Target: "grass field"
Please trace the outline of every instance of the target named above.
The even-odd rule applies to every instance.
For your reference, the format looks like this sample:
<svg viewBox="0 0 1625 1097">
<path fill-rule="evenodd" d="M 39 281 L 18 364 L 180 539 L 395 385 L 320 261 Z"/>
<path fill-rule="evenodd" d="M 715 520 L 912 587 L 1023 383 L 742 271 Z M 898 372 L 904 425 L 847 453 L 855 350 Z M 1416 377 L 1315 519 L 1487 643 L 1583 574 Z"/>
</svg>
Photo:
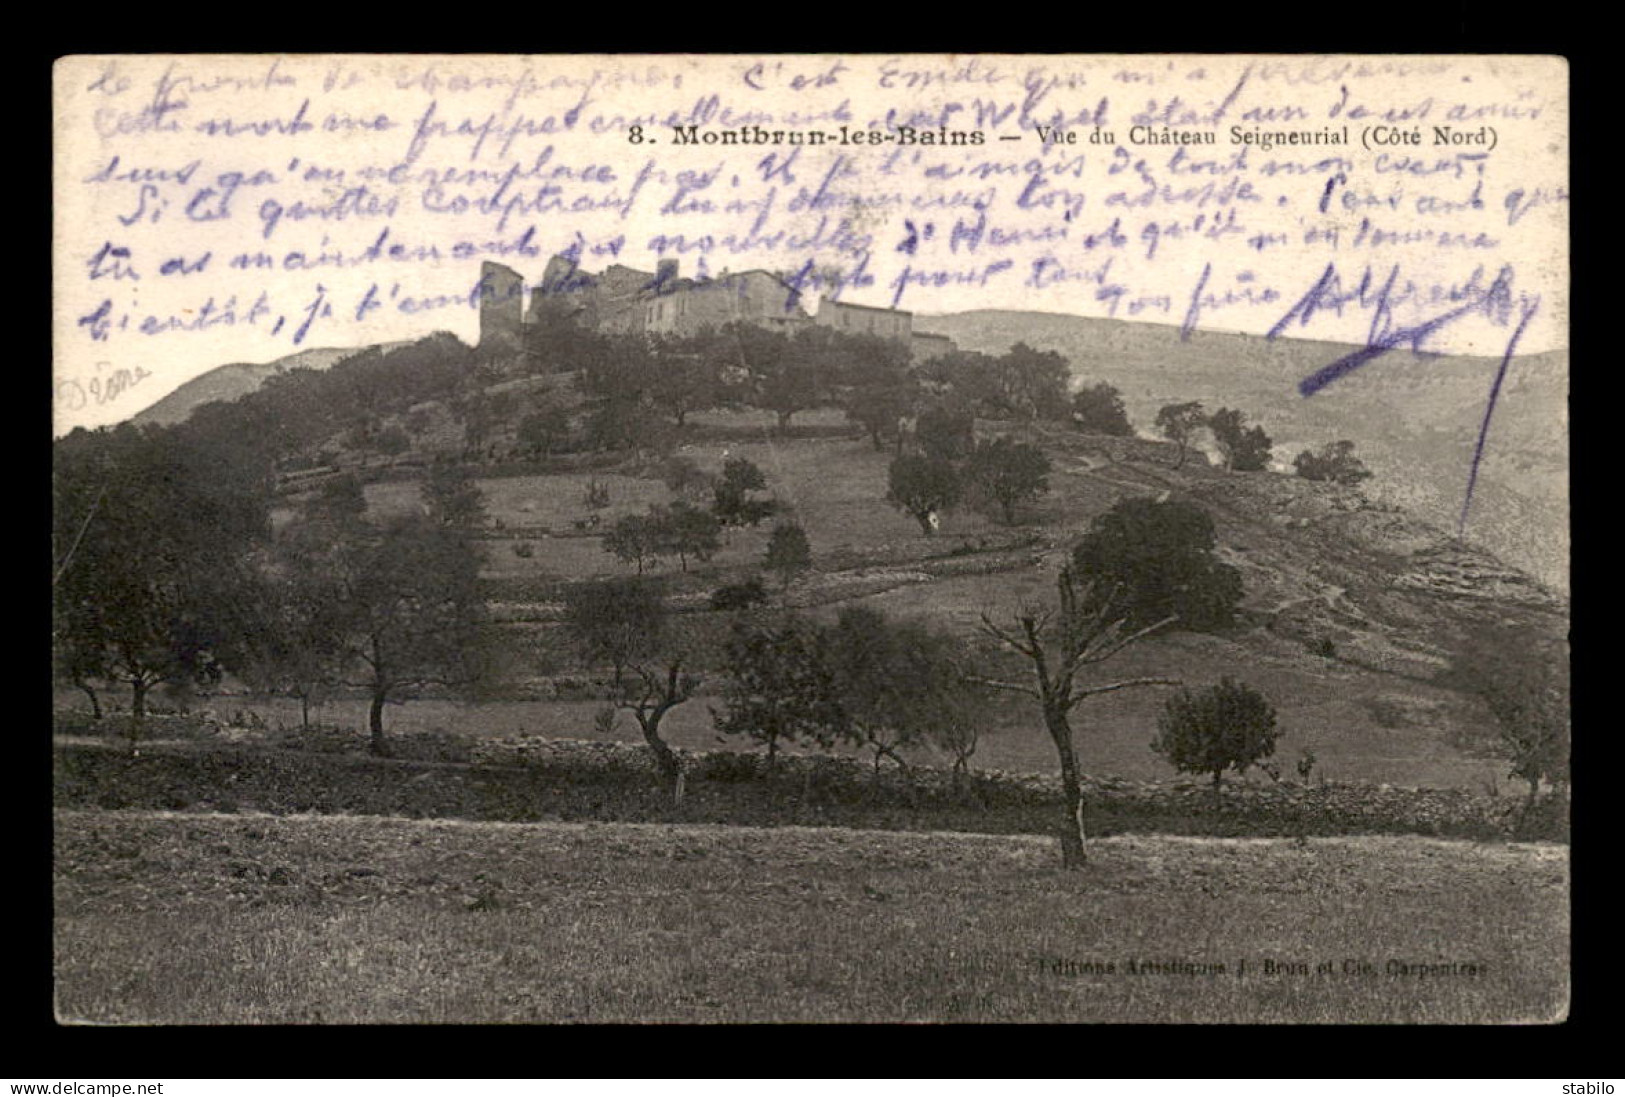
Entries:
<svg viewBox="0 0 1625 1097">
<path fill-rule="evenodd" d="M 172 1024 L 702 1021 L 1549 1022 L 1563 1019 L 1568 999 L 1568 851 L 1545 845 L 1484 845 L 1419 838 L 1231 840 L 1127 836 L 1095 841 L 1085 872 L 1059 872 L 1052 842 L 1016 837 L 693 826 L 469 824 L 372 818 L 179 815 L 62 810 L 55 815 L 57 1014 L 63 1022 Z"/>
</svg>

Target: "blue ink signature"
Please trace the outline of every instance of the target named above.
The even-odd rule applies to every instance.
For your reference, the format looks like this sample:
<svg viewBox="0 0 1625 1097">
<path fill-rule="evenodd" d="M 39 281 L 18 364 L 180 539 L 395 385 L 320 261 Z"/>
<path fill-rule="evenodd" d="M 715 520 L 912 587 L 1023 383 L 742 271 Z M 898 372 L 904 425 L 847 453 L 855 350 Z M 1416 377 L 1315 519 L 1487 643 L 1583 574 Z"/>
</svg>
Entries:
<svg viewBox="0 0 1625 1097">
<path fill-rule="evenodd" d="M 1517 345 L 1540 304 L 1539 295 L 1513 294 L 1514 271 L 1511 265 L 1502 266 L 1489 286 L 1480 286 L 1480 270 L 1463 286 L 1452 289 L 1448 295 L 1462 303 L 1421 323 L 1396 328 L 1393 318 L 1393 306 L 1411 295 L 1411 285 L 1395 297 L 1400 267 L 1393 265 L 1379 289 L 1369 267 L 1355 287 L 1346 291 L 1334 264 L 1330 263 L 1312 288 L 1270 329 L 1266 338 L 1275 339 L 1294 322 L 1305 326 L 1319 310 L 1340 313 L 1346 304 L 1373 310 L 1367 345 L 1332 362 L 1299 381 L 1299 393 L 1307 398 L 1370 362 L 1406 344 L 1418 355 L 1428 353 L 1424 346 L 1428 339 L 1465 317 L 1480 314 L 1499 326 L 1507 326 L 1515 312 L 1519 316 L 1492 382 L 1476 441 L 1457 529 L 1458 538 L 1464 534 L 1491 422 Z"/>
</svg>

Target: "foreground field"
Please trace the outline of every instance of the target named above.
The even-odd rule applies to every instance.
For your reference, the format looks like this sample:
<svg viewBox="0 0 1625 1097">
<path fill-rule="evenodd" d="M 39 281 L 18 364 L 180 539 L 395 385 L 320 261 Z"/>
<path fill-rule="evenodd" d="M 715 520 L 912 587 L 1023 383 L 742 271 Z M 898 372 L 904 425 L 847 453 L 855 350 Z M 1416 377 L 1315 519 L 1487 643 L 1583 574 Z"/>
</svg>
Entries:
<svg viewBox="0 0 1625 1097">
<path fill-rule="evenodd" d="M 56 814 L 56 1012 L 65 1023 L 216 1023 L 746 1021 L 1169 1021 L 1548 1022 L 1564 1017 L 1569 992 L 1567 850 L 1545 845 L 1480 845 L 1414 837 L 1247 841 L 1131 836 L 1096 841 L 1086 872 L 1060 873 L 1052 843 L 1034 838 L 739 827 L 467 823 L 389 819 L 60 811 Z"/>
</svg>

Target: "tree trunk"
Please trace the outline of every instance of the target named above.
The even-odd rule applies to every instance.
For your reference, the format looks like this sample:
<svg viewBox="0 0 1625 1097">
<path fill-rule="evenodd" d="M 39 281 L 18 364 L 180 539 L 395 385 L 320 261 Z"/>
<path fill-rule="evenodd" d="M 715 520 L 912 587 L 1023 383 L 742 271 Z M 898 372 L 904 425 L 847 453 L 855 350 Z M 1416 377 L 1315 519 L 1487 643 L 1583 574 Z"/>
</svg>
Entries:
<svg viewBox="0 0 1625 1097">
<path fill-rule="evenodd" d="M 143 677 L 137 676 L 132 682 L 132 696 L 131 719 L 128 733 L 132 751 L 138 742 L 143 729 L 146 715 L 146 700 L 150 684 Z"/>
<path fill-rule="evenodd" d="M 635 712 L 644 738 L 653 754 L 663 785 L 672 795 L 674 803 L 680 804 L 683 796 L 684 782 L 681 760 L 661 737 L 658 730 L 661 714 L 657 713 L 647 717 Z"/>
<path fill-rule="evenodd" d="M 1221 785 L 1222 779 L 1222 770 L 1216 770 L 1213 775 L 1213 788 L 1214 806 L 1216 811 L 1222 807 Z"/>
<path fill-rule="evenodd" d="M 782 434 L 788 432 L 794 411 L 788 412 L 776 411 L 778 431 Z"/>
<path fill-rule="evenodd" d="M 308 691 L 300 693 L 302 721 L 302 730 L 307 731 L 310 729 L 309 711 L 310 707 L 310 696 Z"/>
<path fill-rule="evenodd" d="M 387 754 L 383 721 L 383 713 L 386 697 L 384 691 L 376 689 L 372 695 L 369 712 L 370 748 L 373 754 L 381 757 Z"/>
<path fill-rule="evenodd" d="M 103 712 L 99 702 L 98 694 L 84 679 L 75 679 L 74 684 L 88 696 L 92 707 L 93 719 L 99 721 L 103 718 Z"/>
<path fill-rule="evenodd" d="M 1064 804 L 1066 814 L 1060 834 L 1063 869 L 1078 869 L 1086 863 L 1084 814 L 1085 808 L 1071 730 L 1065 711 L 1058 707 L 1046 706 L 1045 723 L 1057 749 L 1060 761 Z"/>
</svg>

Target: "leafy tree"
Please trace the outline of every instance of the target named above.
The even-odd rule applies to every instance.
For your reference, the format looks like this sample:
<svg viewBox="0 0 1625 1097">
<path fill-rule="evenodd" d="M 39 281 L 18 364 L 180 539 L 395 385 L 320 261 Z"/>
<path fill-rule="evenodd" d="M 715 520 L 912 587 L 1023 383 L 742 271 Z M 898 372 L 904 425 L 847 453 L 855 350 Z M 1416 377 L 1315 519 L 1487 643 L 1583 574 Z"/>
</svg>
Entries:
<svg viewBox="0 0 1625 1097">
<path fill-rule="evenodd" d="M 215 682 L 259 625 L 260 604 L 252 560 L 268 537 L 271 477 L 263 455 L 250 448 L 221 447 L 214 438 L 191 435 L 183 428 L 137 428 L 126 425 L 111 430 L 77 431 L 55 444 L 53 462 L 53 647 L 58 666 L 70 677 L 96 677 L 130 686 L 132 744 L 143 731 L 148 696 L 155 686 Z"/>
<path fill-rule="evenodd" d="M 516 440 L 519 447 L 530 455 L 550 455 L 567 442 L 570 426 L 569 412 L 564 408 L 556 405 L 550 405 L 529 413 L 519 422 L 516 432 Z"/>
<path fill-rule="evenodd" d="M 746 458 L 736 457 L 725 460 L 721 478 L 714 485 L 712 511 L 722 524 L 729 527 L 755 526 L 777 510 L 777 504 L 769 500 L 757 500 L 750 497 L 750 491 L 765 490 L 766 480 L 760 468 Z"/>
<path fill-rule="evenodd" d="M 628 450 L 644 455 L 669 453 L 676 441 L 672 426 L 647 403 L 610 400 L 601 400 L 591 407 L 586 418 L 585 431 L 587 444 L 599 450 Z"/>
<path fill-rule="evenodd" d="M 1245 414 L 1236 410 L 1221 407 L 1210 419 L 1208 424 L 1224 460 L 1224 467 L 1229 471 L 1259 471 L 1268 467 L 1271 453 L 1271 440 L 1261 427 L 1245 428 Z"/>
<path fill-rule="evenodd" d="M 686 501 L 678 500 L 665 507 L 651 507 L 650 519 L 655 529 L 658 554 L 667 556 L 675 555 L 680 559 L 681 570 L 686 571 L 688 557 L 707 562 L 720 547 L 720 523 L 714 515 L 694 507 Z"/>
<path fill-rule="evenodd" d="M 565 597 L 565 627 L 574 639 L 584 662 L 590 666 L 608 665 L 614 670 L 607 699 L 614 708 L 631 712 L 654 758 L 662 781 L 675 799 L 682 799 L 682 761 L 660 734 L 660 723 L 670 710 L 690 700 L 702 682 L 697 675 L 684 672 L 682 655 L 659 655 L 668 645 L 667 609 L 659 588 L 649 580 L 613 579 L 571 585 Z"/>
<path fill-rule="evenodd" d="M 242 676 L 258 688 L 292 697 L 300 702 L 302 728 L 310 728 L 310 710 L 341 677 L 346 655 L 343 587 L 339 572 L 334 567 L 337 544 L 324 534 L 320 520 L 307 517 L 286 530 L 266 560 L 261 627 L 254 636 L 253 657 L 241 670 Z"/>
<path fill-rule="evenodd" d="M 586 666 L 609 666 L 617 683 L 638 663 L 654 658 L 665 643 L 668 624 L 667 609 L 658 579 L 613 578 L 569 584 L 564 593 L 564 626 Z"/>
<path fill-rule="evenodd" d="M 655 562 L 663 555 L 669 542 L 660 522 L 652 516 L 632 514 L 621 517 L 602 538 L 602 547 L 625 563 L 635 563 L 638 575 L 643 575 L 646 564 Z"/>
<path fill-rule="evenodd" d="M 708 358 L 700 341 L 692 339 L 664 339 L 656 343 L 654 350 L 654 374 L 648 391 L 653 403 L 672 417 L 676 426 L 683 427 L 689 414 L 718 406 L 723 397 L 719 369 Z"/>
<path fill-rule="evenodd" d="M 845 739 L 873 752 L 876 771 L 884 757 L 905 768 L 902 752 L 924 743 L 951 714 L 948 710 L 962 698 L 963 681 L 951 642 L 917 623 L 890 623 L 881 612 L 865 607 L 847 607 L 828 632 L 827 648 L 831 661 L 830 686 L 835 690 L 827 708 L 840 714 L 837 724 L 824 730 L 830 739 Z"/>
<path fill-rule="evenodd" d="M 459 399 L 450 406 L 454 417 L 463 423 L 465 456 L 476 457 L 487 452 L 495 429 L 500 419 L 500 409 L 494 400 L 483 392 L 476 392 Z"/>
<path fill-rule="evenodd" d="M 954 351 L 928 360 L 919 367 L 917 375 L 925 389 L 970 409 L 980 409 L 988 413 L 1004 410 L 1001 405 L 998 359 L 979 352 Z"/>
<path fill-rule="evenodd" d="M 385 456 L 396 456 L 407 452 L 411 446 L 411 440 L 406 431 L 399 426 L 392 425 L 379 433 L 372 441 L 372 447 Z"/>
<path fill-rule="evenodd" d="M 699 494 L 712 486 L 711 477 L 707 474 L 690 458 L 674 454 L 666 460 L 661 469 L 661 478 L 666 487 L 675 495 L 687 496 Z"/>
<path fill-rule="evenodd" d="M 885 436 L 891 435 L 900 449 L 903 438 L 899 423 L 913 410 L 917 397 L 917 387 L 909 372 L 908 350 L 901 342 L 875 337 L 856 337 L 847 341 L 851 344 L 850 364 L 847 370 L 849 387 L 842 403 L 847 418 L 862 425 L 869 435 L 876 450 L 882 449 Z"/>
<path fill-rule="evenodd" d="M 965 474 L 965 479 L 975 494 L 996 508 L 1005 525 L 1014 525 L 1016 506 L 1034 500 L 1049 490 L 1048 477 L 1051 470 L 1051 461 L 1038 447 L 1013 441 L 1006 437 L 1000 437 L 990 442 L 978 444 L 970 457 Z"/>
<path fill-rule="evenodd" d="M 1351 486 L 1370 478 L 1371 474 L 1364 464 L 1353 453 L 1355 442 L 1344 440 L 1330 443 L 1323 447 L 1318 454 L 1305 450 L 1297 455 L 1294 464 L 1297 475 L 1303 478 L 1316 481 L 1328 481 Z"/>
<path fill-rule="evenodd" d="M 1536 805 L 1542 782 L 1556 790 L 1569 782 L 1571 731 L 1571 691 L 1567 648 L 1560 642 L 1499 628 L 1480 631 L 1458 648 L 1445 679 L 1449 684 L 1481 700 L 1494 722 L 1490 736 L 1467 743 L 1470 749 L 1482 750 L 1509 763 L 1511 776 L 1528 783 L 1525 815 Z"/>
<path fill-rule="evenodd" d="M 660 411 L 654 394 L 660 381 L 660 367 L 648 342 L 641 336 L 618 336 L 605 339 L 600 345 L 602 353 L 595 356 L 583 371 L 579 388 L 591 398 L 586 427 L 589 443 L 603 450 L 632 449 L 643 453 L 668 451 L 674 442 L 673 426 Z"/>
<path fill-rule="evenodd" d="M 577 322 L 577 305 L 566 294 L 544 293 L 532 297 L 531 309 L 524 331 L 524 346 L 528 367 L 532 372 L 551 373 L 583 369 L 603 356 L 608 339 Z"/>
<path fill-rule="evenodd" d="M 801 741 L 827 742 L 845 719 L 832 684 L 831 662 L 826 634 L 812 623 L 790 615 L 777 623 L 736 621 L 725 646 L 724 662 L 727 675 L 723 687 L 724 710 L 711 710 L 716 729 L 724 735 L 742 735 L 766 747 L 770 766 L 774 766 L 781 746 Z"/>
<path fill-rule="evenodd" d="M 1116 590 L 1115 602 L 1131 628 L 1168 618 L 1177 618 L 1181 626 L 1195 631 L 1211 631 L 1228 626 L 1244 593 L 1239 571 L 1215 558 L 1216 537 L 1211 517 L 1196 504 L 1139 497 L 1124 499 L 1093 520 L 1091 527 L 1074 549 L 1072 565 L 1077 573 L 1094 581 L 1100 597 Z"/>
<path fill-rule="evenodd" d="M 719 332 L 715 342 L 725 369 L 730 369 L 747 379 L 748 401 L 754 405 L 775 412 L 780 431 L 788 430 L 794 413 L 815 406 L 820 393 L 820 380 L 817 374 L 817 336 L 798 331 L 799 346 L 792 346 L 792 340 L 781 333 L 752 324 L 732 323 Z"/>
<path fill-rule="evenodd" d="M 1189 443 L 1199 429 L 1206 427 L 1209 419 L 1201 402 L 1191 402 L 1166 405 L 1159 410 L 1155 419 L 1155 426 L 1161 434 L 1179 446 L 1175 469 L 1181 468 L 1186 458 Z"/>
<path fill-rule="evenodd" d="M 963 404 L 948 402 L 938 402 L 922 410 L 916 419 L 915 442 L 923 455 L 944 462 L 956 462 L 967 458 L 975 448 L 974 416 L 969 407 Z"/>
<path fill-rule="evenodd" d="M 423 488 L 424 499 L 428 517 L 439 526 L 450 529 L 469 530 L 483 525 L 486 515 L 484 495 L 475 479 L 465 465 L 446 463 L 438 463 L 430 466 Z"/>
<path fill-rule="evenodd" d="M 1072 395 L 1072 420 L 1077 429 L 1091 433 L 1128 437 L 1135 433 L 1128 419 L 1120 392 L 1109 383 L 1101 382 L 1094 385 L 1082 387 Z"/>
<path fill-rule="evenodd" d="M 812 561 L 809 540 L 803 527 L 794 522 L 784 522 L 777 525 L 770 536 L 766 552 L 765 567 L 779 576 L 781 589 L 787 589 L 795 577 L 811 567 Z"/>
<path fill-rule="evenodd" d="M 732 457 L 724 461 L 721 483 L 741 494 L 754 490 L 766 490 L 766 479 L 760 468 L 753 462 L 744 457 Z"/>
<path fill-rule="evenodd" d="M 636 406 L 648 404 L 658 370 L 652 345 L 640 334 L 603 337 L 597 346 L 598 351 L 583 363 L 579 387 L 588 397 L 615 405 Z"/>
<path fill-rule="evenodd" d="M 1070 368 L 1066 359 L 1057 352 L 1037 350 L 1019 341 L 1004 355 L 997 359 L 999 386 L 998 400 L 1009 413 L 1025 418 L 1057 419 L 1065 417 L 1067 406 L 1067 390 L 1070 379 Z"/>
<path fill-rule="evenodd" d="M 1159 732 L 1151 747 L 1181 772 L 1212 774 L 1215 805 L 1220 802 L 1222 774 L 1229 768 L 1239 774 L 1274 753 L 1277 737 L 1275 709 L 1260 692 L 1226 676 L 1216 686 L 1194 691 L 1182 688 L 1168 699 L 1158 722 Z"/>
<path fill-rule="evenodd" d="M 951 464 L 940 458 L 910 454 L 903 454 L 895 458 L 889 467 L 887 500 L 894 506 L 913 517 L 927 537 L 934 532 L 940 515 L 958 502 L 963 492 L 959 475 Z"/>
<path fill-rule="evenodd" d="M 1077 685 L 1077 676 L 1084 668 L 1105 662 L 1135 642 L 1174 622 L 1172 616 L 1135 628 L 1110 591 L 1102 593 L 1096 584 L 1085 581 L 1069 566 L 1058 576 L 1058 607 L 1026 606 L 1014 613 L 1012 625 L 996 625 L 985 613 L 982 618 L 982 631 L 1030 662 L 1033 674 L 1031 682 L 978 679 L 989 688 L 1023 693 L 1037 700 L 1047 730 L 1058 753 L 1067 816 L 1060 835 L 1063 868 L 1080 868 L 1085 860 L 1085 809 L 1070 714 L 1084 698 L 1123 689 L 1152 685 L 1178 685 L 1174 679 L 1144 677 L 1085 687 Z"/>
<path fill-rule="evenodd" d="M 423 685 L 458 686 L 472 684 L 482 672 L 485 607 L 477 587 L 478 559 L 465 538 L 427 518 L 409 516 L 366 531 L 341 546 L 337 561 L 333 626 L 338 634 L 343 663 L 362 672 L 360 678 L 345 683 L 368 690 L 371 745 L 375 754 L 387 753 L 382 711 L 387 703 L 402 700 Z"/>
<path fill-rule="evenodd" d="M 99 621 L 89 613 L 64 613 L 59 610 L 54 622 L 52 652 L 54 680 L 71 685 L 85 694 L 90 702 L 93 720 L 103 720 L 103 708 L 95 682 L 111 677 L 107 652 L 98 641 Z M 76 635 L 74 629 L 84 630 Z"/>
</svg>

